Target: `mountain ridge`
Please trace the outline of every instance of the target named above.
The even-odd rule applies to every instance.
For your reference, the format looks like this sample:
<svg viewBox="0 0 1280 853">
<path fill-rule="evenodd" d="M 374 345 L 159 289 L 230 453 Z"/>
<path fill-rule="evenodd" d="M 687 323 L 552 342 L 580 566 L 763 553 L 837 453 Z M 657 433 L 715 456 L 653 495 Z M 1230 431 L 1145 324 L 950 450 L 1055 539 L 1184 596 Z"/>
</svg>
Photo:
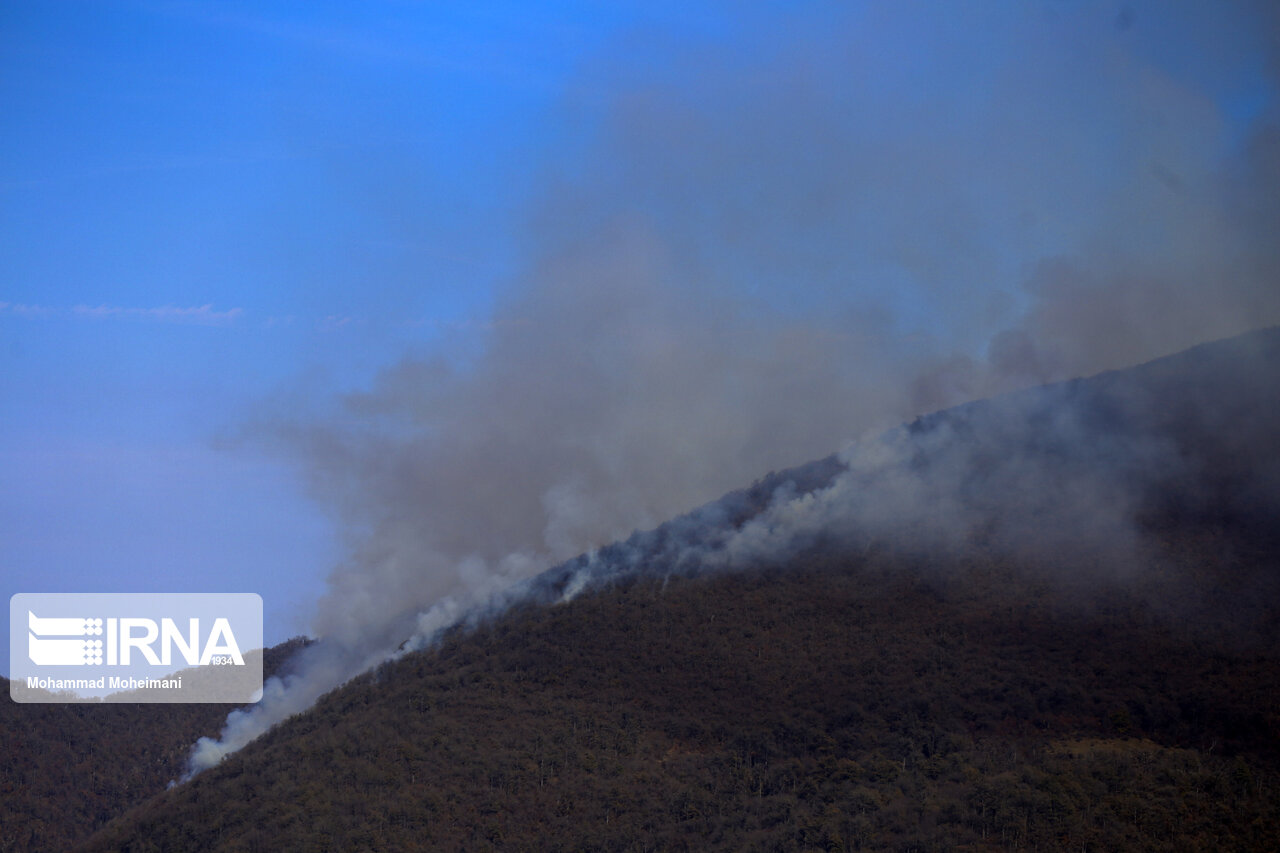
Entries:
<svg viewBox="0 0 1280 853">
<path fill-rule="evenodd" d="M 1096 467 L 1118 460 L 1118 438 L 1138 431 L 1168 433 L 1175 447 L 1158 461 L 1174 460 L 1179 467 L 1173 472 L 1214 486 L 1211 495 L 1198 495 L 1199 507 L 1186 500 L 1193 492 L 1170 482 L 1170 472 L 1147 471 L 1157 460 L 1141 459 L 1120 471 L 1121 479 L 1142 478 L 1141 506 L 1130 507 L 1137 515 L 1216 511 L 1223 519 L 1246 527 L 1249 538 L 1280 536 L 1280 461 L 1257 457 L 1280 430 L 1280 327 L 1270 327 L 1225 340 L 1208 342 L 1131 367 L 1019 390 L 926 414 L 861 444 L 883 442 L 886 437 L 906 436 L 914 440 L 944 431 L 967 438 L 1001 420 L 1027 422 L 1019 437 L 1024 445 L 1064 405 L 1085 415 L 1084 434 L 1068 436 L 1074 441 L 1065 448 L 1044 447 L 1045 454 L 1077 455 L 1064 461 Z M 576 582 L 605 581 L 615 574 L 633 571 L 643 562 L 662 564 L 665 571 L 679 570 L 682 557 L 700 550 L 726 525 L 737 529 L 761 513 L 780 492 L 801 496 L 821 491 L 851 467 L 846 451 L 765 475 L 747 488 L 738 489 L 654 528 L 562 563 L 522 585 L 518 594 L 543 602 L 558 600 Z M 1223 442 L 1220 423 L 1229 419 L 1248 427 L 1247 435 Z M 1198 403 L 1210 396 L 1227 409 L 1212 419 Z M 1061 439 L 1061 424 L 1048 424 L 1034 441 Z M 1112 456 L 1091 451 L 1085 445 L 1089 438 L 1103 440 Z M 918 449 L 902 462 L 918 467 L 929 464 Z M 1159 400 L 1180 403 L 1177 412 L 1161 412 Z M 1183 501 L 1160 504 L 1159 490 Z M 1239 370 L 1247 364 L 1263 368 L 1245 375 Z M 1251 461 L 1247 471 L 1234 462 L 1238 457 Z M 1207 470 L 1212 464 L 1221 472 L 1211 478 Z M 1234 376 L 1237 387 L 1223 393 Z"/>
</svg>

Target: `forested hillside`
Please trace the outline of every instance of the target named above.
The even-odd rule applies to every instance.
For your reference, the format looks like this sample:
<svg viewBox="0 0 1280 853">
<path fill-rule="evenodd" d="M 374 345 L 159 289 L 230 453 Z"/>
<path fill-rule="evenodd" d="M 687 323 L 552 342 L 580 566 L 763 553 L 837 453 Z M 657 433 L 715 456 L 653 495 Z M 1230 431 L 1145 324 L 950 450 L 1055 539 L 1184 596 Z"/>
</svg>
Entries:
<svg viewBox="0 0 1280 853">
<path fill-rule="evenodd" d="M 182 775 L 192 742 L 198 737 L 216 735 L 232 706 L 221 704 L 19 704 L 10 701 L 8 680 L 0 677 L 0 757 L 0 850 L 58 850 L 85 836 L 127 808 L 163 791 L 170 781 Z M 263 656 L 264 677 L 277 671 L 304 642 L 296 639 L 266 650 Z"/>
<path fill-rule="evenodd" d="M 383 668 L 336 692 L 217 767 L 108 826 L 85 850 L 683 849 L 1137 849 L 1266 850 L 1280 844 L 1280 661 L 1273 646 L 1217 641 L 1114 589 L 1071 604 L 1023 580 L 1017 568 L 974 558 L 926 576 L 891 553 L 848 557 L 811 552 L 796 564 L 741 576 L 629 583 L 552 608 L 528 608 Z"/>
</svg>

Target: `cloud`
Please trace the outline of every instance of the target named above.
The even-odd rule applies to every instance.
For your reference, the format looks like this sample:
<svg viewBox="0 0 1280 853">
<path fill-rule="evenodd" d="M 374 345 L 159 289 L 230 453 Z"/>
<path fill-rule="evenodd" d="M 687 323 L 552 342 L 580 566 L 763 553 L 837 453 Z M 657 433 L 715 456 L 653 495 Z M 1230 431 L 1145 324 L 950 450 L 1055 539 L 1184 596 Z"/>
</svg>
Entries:
<svg viewBox="0 0 1280 853">
<path fill-rule="evenodd" d="M 328 332 L 337 331 L 350 326 L 359 322 L 355 317 L 347 315 L 327 315 L 316 322 L 316 329 L 322 332 Z"/>
<path fill-rule="evenodd" d="M 52 313 L 52 309 L 46 306 L 35 304 L 0 302 L 0 313 L 10 313 L 28 317 L 43 316 Z"/>
<path fill-rule="evenodd" d="M 201 325 L 227 325 L 237 320 L 245 312 L 240 308 L 234 308 L 222 311 L 215 310 L 211 304 L 194 307 L 184 307 L 166 306 L 149 308 L 110 306 L 106 305 L 90 306 L 81 304 L 74 306 L 71 310 L 74 315 L 92 319 L 123 319 L 144 320 L 156 322 Z"/>
</svg>

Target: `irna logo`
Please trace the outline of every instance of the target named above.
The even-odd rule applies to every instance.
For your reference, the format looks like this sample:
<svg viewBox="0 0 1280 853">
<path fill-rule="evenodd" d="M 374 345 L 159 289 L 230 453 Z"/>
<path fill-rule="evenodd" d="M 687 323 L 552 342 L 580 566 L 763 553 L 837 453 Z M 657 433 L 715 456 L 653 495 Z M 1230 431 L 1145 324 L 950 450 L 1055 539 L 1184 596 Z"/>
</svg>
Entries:
<svg viewBox="0 0 1280 853">
<path fill-rule="evenodd" d="M 228 619 L 224 617 L 215 618 L 202 644 L 199 618 L 188 618 L 185 636 L 172 618 L 162 617 L 158 627 L 155 620 L 141 617 L 120 618 L 114 617 L 64 617 L 42 618 L 28 610 L 28 656 L 33 663 L 40 666 L 102 665 L 104 661 L 104 620 L 105 624 L 105 666 L 131 666 L 134 651 L 138 653 L 152 666 L 168 666 L 173 662 L 175 649 L 188 666 L 209 665 L 215 661 L 244 666 L 244 661 Z"/>
<path fill-rule="evenodd" d="M 137 702 L 253 702 L 262 694 L 262 600 L 254 594 L 18 594 L 10 599 L 10 694 L 18 702 L 116 701 Z"/>
</svg>

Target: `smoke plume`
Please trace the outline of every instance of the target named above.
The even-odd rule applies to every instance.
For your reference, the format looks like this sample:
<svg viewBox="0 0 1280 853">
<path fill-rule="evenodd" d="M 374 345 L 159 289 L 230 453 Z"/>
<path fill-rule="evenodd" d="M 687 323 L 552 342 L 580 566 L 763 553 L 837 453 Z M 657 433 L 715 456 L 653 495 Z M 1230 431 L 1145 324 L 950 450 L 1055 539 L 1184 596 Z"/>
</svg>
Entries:
<svg viewBox="0 0 1280 853">
<path fill-rule="evenodd" d="M 933 519 L 931 536 L 947 537 L 976 511 L 961 468 L 932 472 L 926 488 L 903 462 L 918 453 L 909 430 L 859 443 L 923 413 L 1001 392 L 1141 362 L 1204 341 L 1280 322 L 1280 113 L 1276 106 L 1278 16 L 1271 3 L 1042 2 L 966 7 L 934 3 L 806 5 L 802 11 L 737 17 L 725 46 L 674 44 L 651 32 L 614 46 L 565 97 L 564 116 L 589 117 L 577 141 L 545 164 L 541 201 L 529 215 L 521 276 L 501 295 L 481 348 L 459 359 L 442 350 L 389 365 L 368 390 L 267 413 L 246 431 L 300 459 L 318 499 L 335 509 L 351 543 L 313 622 L 321 642 L 252 709 L 232 715 L 220 741 L 202 740 L 191 759 L 195 773 L 343 681 L 404 648 L 419 647 L 478 607 L 518 594 L 538 572 L 652 526 L 774 470 L 845 447 L 849 471 L 822 493 L 774 501 L 769 512 L 717 545 L 714 559 L 733 563 L 856 514 L 877 525 L 897 516 Z M 1043 465 L 1002 467 L 1007 489 L 1053 495 L 1088 511 L 1077 523 L 1126 518 L 1128 494 L 1098 489 L 1108 481 L 1055 482 Z M 1074 423 L 1047 425 L 1068 442 Z"/>
</svg>

